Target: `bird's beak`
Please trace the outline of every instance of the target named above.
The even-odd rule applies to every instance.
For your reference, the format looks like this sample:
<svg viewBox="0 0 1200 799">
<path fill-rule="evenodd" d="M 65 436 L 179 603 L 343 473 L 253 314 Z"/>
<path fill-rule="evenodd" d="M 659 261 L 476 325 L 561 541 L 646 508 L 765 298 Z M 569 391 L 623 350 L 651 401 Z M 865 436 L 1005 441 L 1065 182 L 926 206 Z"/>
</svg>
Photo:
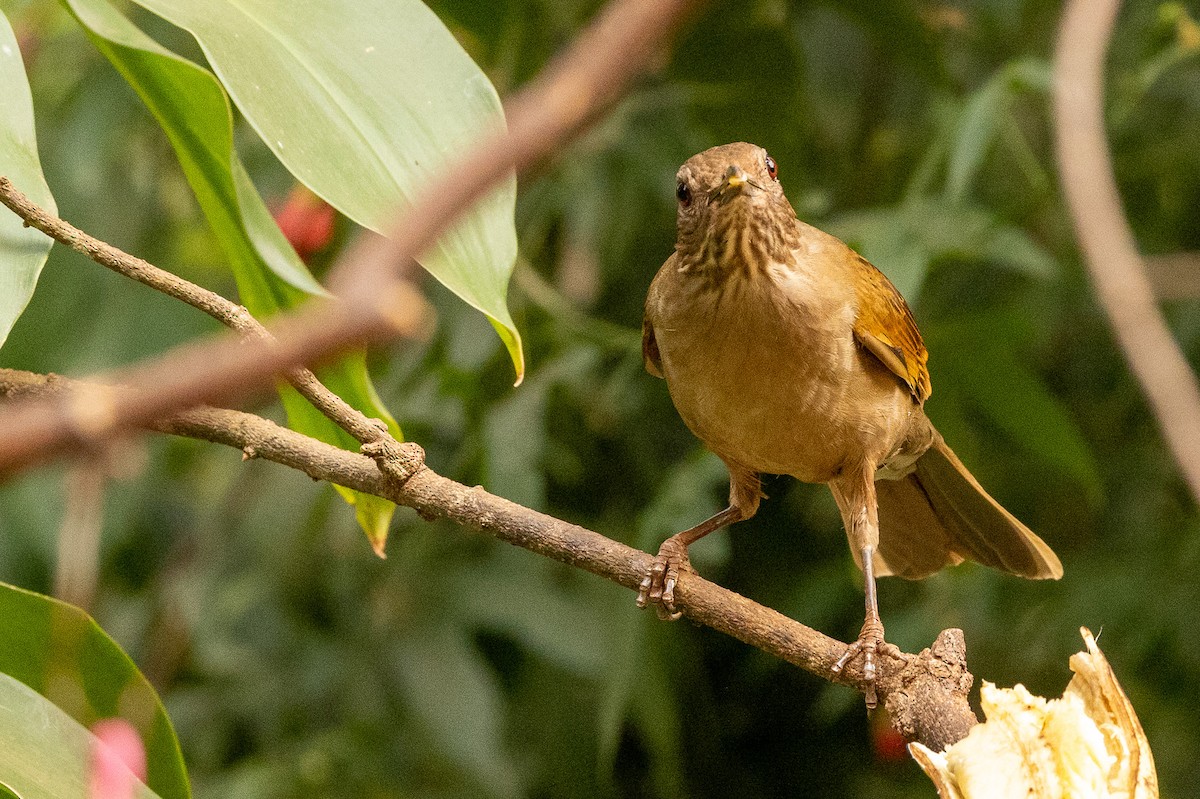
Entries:
<svg viewBox="0 0 1200 799">
<path fill-rule="evenodd" d="M 725 188 L 738 190 L 749 182 L 748 177 L 744 171 L 735 165 L 730 165 L 727 170 L 724 185 Z"/>
<path fill-rule="evenodd" d="M 739 195 L 743 192 L 746 186 L 757 186 L 750 179 L 746 172 L 736 165 L 730 165 L 727 170 L 724 179 L 710 195 L 711 199 L 723 201 Z"/>
</svg>

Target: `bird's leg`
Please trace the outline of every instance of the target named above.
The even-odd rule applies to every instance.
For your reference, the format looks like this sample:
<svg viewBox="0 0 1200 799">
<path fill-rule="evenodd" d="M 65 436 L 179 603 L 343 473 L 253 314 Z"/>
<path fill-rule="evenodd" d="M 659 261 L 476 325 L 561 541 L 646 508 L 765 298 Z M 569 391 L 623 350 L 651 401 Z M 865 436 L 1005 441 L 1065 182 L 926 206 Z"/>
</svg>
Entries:
<svg viewBox="0 0 1200 799">
<path fill-rule="evenodd" d="M 667 620 L 677 620 L 682 614 L 674 605 L 674 590 L 678 580 L 680 568 L 690 568 L 687 550 L 691 544 L 713 531 L 743 518 L 740 509 L 731 505 L 698 525 L 676 534 L 664 541 L 641 583 L 636 601 L 639 608 L 653 604 L 660 618 Z"/>
<path fill-rule="evenodd" d="M 876 580 L 874 569 L 874 557 L 878 543 L 878 514 L 872 468 L 858 479 L 844 480 L 829 484 L 842 513 L 851 545 L 860 556 L 864 577 L 865 607 L 865 620 L 858 637 L 846 650 L 832 668 L 833 673 L 839 674 L 850 661 L 860 654 L 863 658 L 863 677 L 867 684 L 865 693 L 866 703 L 870 710 L 877 705 L 875 682 L 877 674 L 876 654 L 896 649 L 884 640 L 884 629 L 878 609 Z"/>
<path fill-rule="evenodd" d="M 657 555 L 652 561 L 639 587 L 636 603 L 641 609 L 653 604 L 659 619 L 676 621 L 683 614 L 675 607 L 674 594 L 681 568 L 690 568 L 687 551 L 689 546 L 708 534 L 729 524 L 749 518 L 755 514 L 761 497 L 760 482 L 757 474 L 727 463 L 730 473 L 730 503 L 728 507 L 698 525 L 671 536 L 661 546 Z"/>
<path fill-rule="evenodd" d="M 873 565 L 874 547 L 868 546 L 861 550 L 865 583 L 865 620 L 858 637 L 846 650 L 832 668 L 834 674 L 840 673 L 849 662 L 861 652 L 863 656 L 863 676 L 867 683 L 865 698 L 868 709 L 874 709 L 878 702 L 874 684 L 877 674 L 875 657 L 878 652 L 894 648 L 884 640 L 884 628 L 878 610 L 876 584 Z"/>
</svg>

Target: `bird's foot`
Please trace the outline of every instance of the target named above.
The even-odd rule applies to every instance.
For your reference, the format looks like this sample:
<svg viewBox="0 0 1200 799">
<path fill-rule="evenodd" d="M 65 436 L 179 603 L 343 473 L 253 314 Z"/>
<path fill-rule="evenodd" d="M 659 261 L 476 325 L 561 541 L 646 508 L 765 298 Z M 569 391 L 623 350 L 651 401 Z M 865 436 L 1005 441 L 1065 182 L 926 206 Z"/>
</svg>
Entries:
<svg viewBox="0 0 1200 799">
<path fill-rule="evenodd" d="M 686 547 L 671 539 L 665 540 L 658 554 L 652 561 L 640 585 L 636 602 L 640 609 L 652 605 L 660 619 L 671 621 L 679 619 L 683 614 L 675 606 L 674 591 L 678 581 L 680 569 L 691 569 Z"/>
<path fill-rule="evenodd" d="M 868 709 L 874 709 L 878 702 L 875 687 L 875 682 L 877 675 L 877 655 L 899 655 L 899 649 L 884 640 L 884 628 L 878 616 L 868 616 L 857 639 L 849 646 L 832 668 L 834 674 L 840 674 L 848 663 L 861 654 L 863 659 L 862 672 L 866 685 L 865 696 Z"/>
</svg>

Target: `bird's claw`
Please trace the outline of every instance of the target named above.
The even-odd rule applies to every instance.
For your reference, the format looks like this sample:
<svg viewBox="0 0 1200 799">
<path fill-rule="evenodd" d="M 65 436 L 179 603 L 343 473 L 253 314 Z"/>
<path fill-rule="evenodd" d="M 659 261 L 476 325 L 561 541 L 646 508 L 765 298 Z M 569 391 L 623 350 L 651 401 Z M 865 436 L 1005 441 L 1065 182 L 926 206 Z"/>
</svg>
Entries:
<svg viewBox="0 0 1200 799">
<path fill-rule="evenodd" d="M 831 669 L 834 674 L 840 674 L 848 663 L 861 654 L 863 658 L 862 674 L 865 684 L 865 696 L 868 709 L 873 709 L 878 704 L 875 684 L 877 673 L 877 655 L 893 655 L 899 652 L 898 648 L 884 640 L 884 628 L 879 618 L 867 618 L 857 639 L 847 647 L 845 651 Z"/>
<path fill-rule="evenodd" d="M 663 544 L 658 554 L 652 561 L 639 587 L 636 603 L 640 609 L 653 605 L 658 616 L 662 620 L 673 621 L 679 619 L 683 613 L 676 608 L 674 593 L 679 577 L 680 568 L 689 565 L 685 550 L 669 540 Z"/>
</svg>

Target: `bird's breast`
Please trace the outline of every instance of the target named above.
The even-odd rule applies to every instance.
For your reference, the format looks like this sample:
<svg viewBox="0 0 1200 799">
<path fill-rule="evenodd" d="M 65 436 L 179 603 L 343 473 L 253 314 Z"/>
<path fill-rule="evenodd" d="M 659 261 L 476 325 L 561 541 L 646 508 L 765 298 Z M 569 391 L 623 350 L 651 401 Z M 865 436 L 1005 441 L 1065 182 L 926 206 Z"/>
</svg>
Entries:
<svg viewBox="0 0 1200 799">
<path fill-rule="evenodd" d="M 759 272 L 733 276 L 717 285 L 684 271 L 664 277 L 648 307 L 671 396 L 684 422 L 714 453 L 756 471 L 791 475 L 808 482 L 827 482 L 851 460 L 862 457 L 883 459 L 913 406 L 891 376 L 864 367 L 863 354 L 852 336 L 856 309 L 851 291 L 815 272 L 774 264 Z"/>
</svg>

